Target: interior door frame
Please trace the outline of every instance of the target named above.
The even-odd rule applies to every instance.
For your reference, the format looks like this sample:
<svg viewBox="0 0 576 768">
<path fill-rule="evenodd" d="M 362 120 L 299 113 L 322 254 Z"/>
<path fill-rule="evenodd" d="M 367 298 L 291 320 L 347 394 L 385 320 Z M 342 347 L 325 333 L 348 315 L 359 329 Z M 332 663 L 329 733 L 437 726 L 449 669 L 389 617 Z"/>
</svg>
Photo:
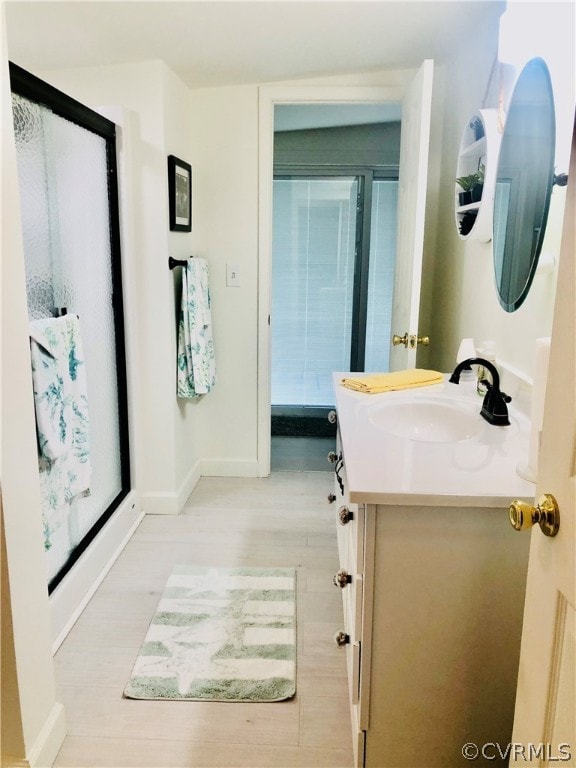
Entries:
<svg viewBox="0 0 576 768">
<path fill-rule="evenodd" d="M 407 85 L 373 86 L 260 86 L 258 92 L 259 170 L 258 279 L 258 353 L 257 376 L 257 454 L 258 476 L 265 477 L 270 474 L 271 429 L 271 344 L 270 323 L 271 301 L 272 235 L 273 158 L 274 150 L 274 110 L 276 105 L 362 104 L 401 103 L 407 87 Z"/>
</svg>

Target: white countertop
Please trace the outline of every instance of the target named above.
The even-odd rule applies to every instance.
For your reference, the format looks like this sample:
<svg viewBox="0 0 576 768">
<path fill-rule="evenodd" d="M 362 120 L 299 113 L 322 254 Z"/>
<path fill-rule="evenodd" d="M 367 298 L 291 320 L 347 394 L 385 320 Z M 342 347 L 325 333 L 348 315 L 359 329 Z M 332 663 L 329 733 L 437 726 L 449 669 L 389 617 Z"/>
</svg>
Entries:
<svg viewBox="0 0 576 768">
<path fill-rule="evenodd" d="M 345 388 L 339 383 L 344 376 L 357 375 L 344 372 L 334 374 L 336 406 L 350 501 L 394 505 L 507 507 L 514 498 L 523 498 L 528 501 L 534 499 L 535 485 L 521 478 L 516 471 L 516 466 L 528 457 L 530 422 L 511 402 L 508 406 L 511 425 L 503 427 L 490 425 L 480 415 L 482 397 L 476 394 L 473 386 L 450 384 L 445 377 L 445 383 L 400 391 L 369 395 Z M 416 398 L 439 398 L 457 403 L 470 412 L 471 420 L 477 411 L 478 423 L 474 425 L 474 435 L 454 442 L 421 441 L 390 434 L 385 427 L 375 425 L 370 415 L 371 409 Z"/>
</svg>

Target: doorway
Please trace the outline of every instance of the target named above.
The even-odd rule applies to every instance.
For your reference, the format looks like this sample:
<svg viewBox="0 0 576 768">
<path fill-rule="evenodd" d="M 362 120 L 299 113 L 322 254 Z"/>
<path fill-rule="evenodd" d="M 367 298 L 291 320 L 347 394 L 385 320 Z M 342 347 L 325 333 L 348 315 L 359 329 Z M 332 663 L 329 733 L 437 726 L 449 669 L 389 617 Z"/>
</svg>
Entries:
<svg viewBox="0 0 576 768">
<path fill-rule="evenodd" d="M 434 62 L 428 58 L 407 81 L 375 86 L 351 85 L 260 86 L 258 99 L 259 135 L 258 302 L 257 443 L 258 475 L 265 477 L 270 474 L 271 460 L 271 288 L 272 254 L 272 205 L 275 128 L 275 118 L 280 108 L 316 106 L 330 107 L 363 106 L 395 109 L 402 120 L 398 195 L 399 201 L 397 221 L 398 233 L 392 321 L 394 333 L 405 331 L 410 334 L 419 333 L 419 315 L 430 132 Z M 391 349 L 390 370 L 415 367 L 416 349 L 411 347 Z"/>
<path fill-rule="evenodd" d="M 273 197 L 271 303 L 271 468 L 327 470 L 326 454 L 335 447 L 335 426 L 326 419 L 334 404 L 333 371 L 388 370 L 390 330 L 395 259 L 400 124 L 395 109 L 356 107 L 330 107 L 333 125 L 314 127 L 314 120 L 322 121 L 324 110 L 310 106 L 307 127 L 275 131 Z M 289 107 L 281 107 L 282 115 L 275 122 L 275 128 L 293 123 Z M 301 119 L 305 109 L 301 106 L 296 108 Z"/>
</svg>

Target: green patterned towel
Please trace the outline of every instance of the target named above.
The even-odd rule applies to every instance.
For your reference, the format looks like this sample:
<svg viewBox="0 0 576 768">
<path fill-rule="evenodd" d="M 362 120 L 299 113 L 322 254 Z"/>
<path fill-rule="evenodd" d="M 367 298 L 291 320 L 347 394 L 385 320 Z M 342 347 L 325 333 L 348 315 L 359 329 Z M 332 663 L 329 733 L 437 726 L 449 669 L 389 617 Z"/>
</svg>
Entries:
<svg viewBox="0 0 576 768">
<path fill-rule="evenodd" d="M 181 309 L 178 336 L 177 369 L 177 393 L 179 397 L 194 398 L 207 393 L 212 389 L 216 380 L 215 361 L 211 322 L 211 306 L 209 286 L 208 267 L 204 259 L 196 257 L 189 259 L 186 267 L 182 272 L 182 286 Z"/>
<path fill-rule="evenodd" d="M 68 518 L 72 500 L 89 492 L 91 473 L 87 387 L 85 364 L 78 316 L 70 314 L 59 318 L 49 318 L 32 321 L 29 326 L 32 377 L 38 444 L 42 510 L 46 549 L 51 548 L 51 536 Z"/>
</svg>

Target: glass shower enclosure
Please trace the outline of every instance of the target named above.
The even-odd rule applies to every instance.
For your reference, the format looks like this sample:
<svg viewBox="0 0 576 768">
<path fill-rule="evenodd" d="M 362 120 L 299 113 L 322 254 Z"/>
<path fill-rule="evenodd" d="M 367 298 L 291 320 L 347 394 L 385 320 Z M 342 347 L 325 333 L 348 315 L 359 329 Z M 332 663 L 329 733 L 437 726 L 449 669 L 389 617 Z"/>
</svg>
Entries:
<svg viewBox="0 0 576 768">
<path fill-rule="evenodd" d="M 74 314 L 79 318 L 86 368 L 92 474 L 89 496 L 73 498 L 65 520 L 45 544 L 49 591 L 53 591 L 98 533 L 130 489 L 126 378 L 114 124 L 11 63 L 10 70 L 20 192 L 29 321 Z"/>
</svg>

